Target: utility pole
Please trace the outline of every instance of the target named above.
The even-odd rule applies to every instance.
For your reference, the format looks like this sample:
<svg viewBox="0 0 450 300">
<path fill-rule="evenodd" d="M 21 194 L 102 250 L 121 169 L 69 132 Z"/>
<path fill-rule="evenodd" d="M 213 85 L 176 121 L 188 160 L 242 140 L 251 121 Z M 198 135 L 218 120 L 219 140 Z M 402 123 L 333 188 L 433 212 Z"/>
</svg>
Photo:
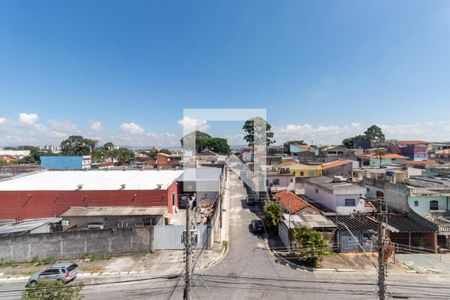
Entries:
<svg viewBox="0 0 450 300">
<path fill-rule="evenodd" d="M 186 208 L 186 230 L 184 235 L 185 253 L 185 277 L 184 300 L 191 300 L 191 260 L 192 250 L 191 226 L 190 216 L 192 203 L 191 199 L 189 199 L 188 204 Z"/>
<path fill-rule="evenodd" d="M 383 218 L 385 214 L 383 211 L 383 197 L 377 197 L 377 222 L 378 244 L 378 294 L 380 300 L 385 300 L 386 296 L 386 289 L 385 282 L 386 272 L 386 268 L 384 256 L 385 244 L 385 232 L 383 222 Z"/>
</svg>

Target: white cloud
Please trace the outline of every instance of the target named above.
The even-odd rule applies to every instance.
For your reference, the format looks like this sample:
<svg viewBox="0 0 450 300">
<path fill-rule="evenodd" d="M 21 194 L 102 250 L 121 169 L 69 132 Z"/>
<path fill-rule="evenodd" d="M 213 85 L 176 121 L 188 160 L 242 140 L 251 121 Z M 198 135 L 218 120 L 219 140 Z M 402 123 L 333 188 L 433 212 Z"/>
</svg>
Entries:
<svg viewBox="0 0 450 300">
<path fill-rule="evenodd" d="M 144 129 L 140 126 L 137 124 L 133 122 L 129 123 L 124 123 L 120 125 L 121 130 L 125 133 L 127 134 L 134 135 L 141 135 L 145 133 Z"/>
<path fill-rule="evenodd" d="M 103 128 L 101 122 L 97 121 L 93 122 L 92 121 L 90 128 L 92 130 L 98 132 L 103 130 Z"/>
<path fill-rule="evenodd" d="M 339 144 L 343 139 L 363 133 L 371 124 L 363 124 L 354 122 L 346 125 L 339 125 L 315 126 L 308 124 L 290 124 L 283 127 L 274 129 L 275 137 L 277 144 L 290 140 L 296 140 L 300 139 L 306 142 L 322 145 L 331 144 Z M 378 124 L 382 129 L 385 134 L 387 139 L 420 139 L 430 141 L 441 141 L 450 140 L 450 121 L 445 121 L 441 122 L 426 122 L 407 124 Z"/>
<path fill-rule="evenodd" d="M 0 125 L 3 124 L 5 124 L 7 120 L 6 118 L 2 117 L 0 117 Z"/>
<path fill-rule="evenodd" d="M 190 132 L 196 130 L 203 131 L 207 131 L 209 127 L 206 120 L 202 120 L 188 117 L 185 116 L 184 118 L 178 121 L 178 123 L 182 128 L 183 126 L 183 130 L 185 133 Z"/>
<path fill-rule="evenodd" d="M 60 121 L 52 119 L 49 122 L 50 127 L 55 131 L 62 133 L 73 135 L 74 134 L 79 134 L 80 130 L 78 129 L 77 125 L 69 121 Z M 39 125 L 41 124 L 37 124 L 35 125 Z"/>
<path fill-rule="evenodd" d="M 38 115 L 34 113 L 20 113 L 19 116 L 19 121 L 24 124 L 31 125 L 35 124 L 36 123 L 38 119 Z"/>
</svg>

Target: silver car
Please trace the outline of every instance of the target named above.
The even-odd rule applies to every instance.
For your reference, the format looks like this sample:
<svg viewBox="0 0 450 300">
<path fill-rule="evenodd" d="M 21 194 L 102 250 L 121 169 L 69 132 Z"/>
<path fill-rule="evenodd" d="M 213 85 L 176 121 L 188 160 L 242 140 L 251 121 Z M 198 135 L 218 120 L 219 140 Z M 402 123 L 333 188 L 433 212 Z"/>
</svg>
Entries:
<svg viewBox="0 0 450 300">
<path fill-rule="evenodd" d="M 67 283 L 73 280 L 77 277 L 78 273 L 78 265 L 74 263 L 58 263 L 42 271 L 31 275 L 26 286 L 29 286 L 35 284 L 39 281 L 54 281 L 58 280 Z"/>
</svg>

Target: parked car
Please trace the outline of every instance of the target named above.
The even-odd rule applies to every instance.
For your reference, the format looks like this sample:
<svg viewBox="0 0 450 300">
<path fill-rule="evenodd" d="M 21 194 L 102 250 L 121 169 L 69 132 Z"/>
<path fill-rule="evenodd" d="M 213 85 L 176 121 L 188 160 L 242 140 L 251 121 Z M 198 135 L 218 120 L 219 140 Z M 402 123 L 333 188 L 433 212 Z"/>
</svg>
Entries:
<svg viewBox="0 0 450 300">
<path fill-rule="evenodd" d="M 262 221 L 258 219 L 251 221 L 251 228 L 253 233 L 257 234 L 261 234 L 265 232 L 264 227 L 264 225 Z"/>
<path fill-rule="evenodd" d="M 30 276 L 26 286 L 29 286 L 35 284 L 39 281 L 54 281 L 58 280 L 67 283 L 73 280 L 77 277 L 78 273 L 78 265 L 74 263 L 58 263 L 50 267 L 45 270 L 38 272 Z"/>
<path fill-rule="evenodd" d="M 254 197 L 250 197 L 250 196 L 246 198 L 246 204 L 249 205 L 255 205 L 256 203 L 256 201 Z"/>
</svg>

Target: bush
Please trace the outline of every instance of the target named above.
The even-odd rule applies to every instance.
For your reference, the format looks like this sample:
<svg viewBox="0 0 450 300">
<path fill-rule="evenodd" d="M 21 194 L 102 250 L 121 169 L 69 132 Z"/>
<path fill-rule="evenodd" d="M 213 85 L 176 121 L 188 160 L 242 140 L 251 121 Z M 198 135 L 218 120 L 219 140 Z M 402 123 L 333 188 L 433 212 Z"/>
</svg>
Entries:
<svg viewBox="0 0 450 300">
<path fill-rule="evenodd" d="M 278 201 L 269 201 L 264 208 L 263 212 L 264 218 L 264 222 L 267 228 L 271 230 L 275 230 L 276 229 L 283 218 L 283 213 L 280 205 Z"/>
<path fill-rule="evenodd" d="M 32 258 L 31 263 L 37 265 L 43 265 L 54 264 L 56 261 L 56 257 L 52 255 L 49 255 L 43 258 L 39 258 L 41 257 L 36 256 Z"/>
<path fill-rule="evenodd" d="M 66 286 L 64 282 L 60 281 L 39 281 L 32 285 L 28 286 L 22 295 L 22 300 L 50 300 L 54 299 L 63 300 L 78 300 L 82 298 L 80 294 L 81 288 L 82 290 L 82 285 L 72 286 Z"/>
<path fill-rule="evenodd" d="M 291 230 L 292 234 L 292 240 L 294 251 L 305 264 L 312 267 L 317 267 L 319 263 L 323 257 L 331 254 L 327 244 L 322 235 L 318 232 L 312 229 L 306 228 L 295 228 Z"/>
<path fill-rule="evenodd" d="M 0 261 L 0 267 L 13 267 L 17 266 L 17 264 L 14 260 L 10 260 L 1 258 Z"/>
<path fill-rule="evenodd" d="M 101 260 L 108 260 L 112 258 L 112 255 L 108 254 L 90 254 L 84 253 L 80 255 L 80 259 L 84 260 L 85 259 L 92 261 Z"/>
</svg>

